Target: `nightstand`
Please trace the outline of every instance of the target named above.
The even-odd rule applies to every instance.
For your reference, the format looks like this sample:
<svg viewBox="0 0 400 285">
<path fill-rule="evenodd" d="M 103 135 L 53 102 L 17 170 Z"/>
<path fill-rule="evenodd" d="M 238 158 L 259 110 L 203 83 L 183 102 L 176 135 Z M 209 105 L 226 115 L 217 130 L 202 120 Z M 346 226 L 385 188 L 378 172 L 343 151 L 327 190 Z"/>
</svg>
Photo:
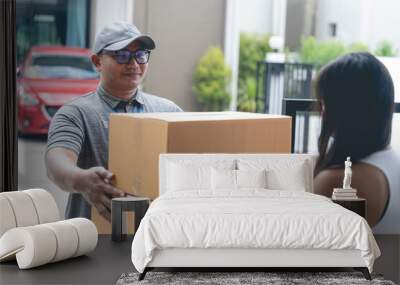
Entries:
<svg viewBox="0 0 400 285">
<path fill-rule="evenodd" d="M 111 210 L 112 226 L 112 233 L 111 237 L 113 241 L 122 241 L 126 239 L 126 234 L 123 233 L 124 224 L 123 213 L 129 211 L 133 211 L 135 215 L 135 231 L 138 229 L 139 225 L 147 210 L 150 204 L 150 199 L 146 197 L 127 196 L 129 197 L 113 198 L 111 204 L 112 208 Z"/>
<path fill-rule="evenodd" d="M 364 218 L 366 218 L 366 199 L 362 198 L 359 198 L 355 199 L 332 199 L 333 202 L 340 205 L 345 208 L 356 213 Z"/>
</svg>

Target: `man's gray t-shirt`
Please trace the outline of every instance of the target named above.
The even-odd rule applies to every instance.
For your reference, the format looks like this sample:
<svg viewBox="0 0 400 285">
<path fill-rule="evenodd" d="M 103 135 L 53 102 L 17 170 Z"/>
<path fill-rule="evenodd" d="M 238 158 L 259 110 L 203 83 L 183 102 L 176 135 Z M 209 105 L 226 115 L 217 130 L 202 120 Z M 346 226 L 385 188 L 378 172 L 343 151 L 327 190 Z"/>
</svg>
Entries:
<svg viewBox="0 0 400 285">
<path fill-rule="evenodd" d="M 109 94 L 99 85 L 96 91 L 80 97 L 61 107 L 52 119 L 48 134 L 47 148 L 46 152 L 52 148 L 61 147 L 74 151 L 78 156 L 77 166 L 83 169 L 86 169 L 97 166 L 102 166 L 107 169 L 108 167 L 108 123 L 110 113 L 121 112 L 137 113 L 150 112 L 177 112 L 182 111 L 176 104 L 169 100 L 142 92 L 139 89 L 133 99 L 129 101 L 123 101 Z M 90 204 L 86 201 L 80 193 L 70 193 L 66 211 L 66 218 L 81 217 L 85 217 L 90 218 L 91 212 Z"/>
</svg>

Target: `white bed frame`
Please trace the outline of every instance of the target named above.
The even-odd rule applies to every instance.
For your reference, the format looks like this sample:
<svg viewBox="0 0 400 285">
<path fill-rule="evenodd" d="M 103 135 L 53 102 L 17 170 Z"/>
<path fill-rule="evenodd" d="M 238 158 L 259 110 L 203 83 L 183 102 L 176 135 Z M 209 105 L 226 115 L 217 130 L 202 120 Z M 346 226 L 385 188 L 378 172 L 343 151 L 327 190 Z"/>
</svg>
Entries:
<svg viewBox="0 0 400 285">
<path fill-rule="evenodd" d="M 152 260 L 148 265 L 143 273 L 139 276 L 139 280 L 142 280 L 147 272 L 155 268 L 165 268 L 210 267 L 237 268 L 243 271 L 243 268 L 277 268 L 316 267 L 320 268 L 325 267 L 352 267 L 363 272 L 365 279 L 371 280 L 369 272 L 359 250 L 339 250 L 317 249 L 241 249 L 235 248 L 229 249 L 193 249 L 173 248 L 169 249 L 156 250 Z M 313 171 L 315 160 L 315 156 L 307 154 L 160 154 L 159 173 L 159 189 L 160 195 L 164 193 L 167 178 L 166 171 L 167 162 L 170 161 L 186 159 L 193 161 L 198 160 L 205 160 L 210 161 L 223 159 L 256 158 L 268 158 L 273 159 L 288 158 L 293 159 L 308 160 L 310 164 L 309 180 L 310 182 L 306 191 L 313 192 Z"/>
<path fill-rule="evenodd" d="M 156 250 L 153 259 L 148 265 L 150 267 L 365 267 L 365 263 L 362 258 L 359 250 L 335 250 L 305 249 L 239 249 L 235 248 L 229 249 L 188 249 L 174 248 L 172 249 Z"/>
</svg>

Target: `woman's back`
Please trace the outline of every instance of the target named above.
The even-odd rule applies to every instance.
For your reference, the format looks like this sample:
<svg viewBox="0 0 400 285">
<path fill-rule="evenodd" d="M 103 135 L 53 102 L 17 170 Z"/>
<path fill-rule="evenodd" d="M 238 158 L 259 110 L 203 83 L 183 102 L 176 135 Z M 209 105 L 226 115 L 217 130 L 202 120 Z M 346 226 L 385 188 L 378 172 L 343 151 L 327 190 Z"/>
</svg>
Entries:
<svg viewBox="0 0 400 285">
<path fill-rule="evenodd" d="M 381 170 L 387 179 L 389 191 L 389 197 L 384 214 L 379 222 L 373 229 L 374 233 L 383 234 L 400 234 L 400 153 L 391 148 L 389 148 L 384 150 L 374 153 L 363 159 L 362 162 L 373 166 Z"/>
<path fill-rule="evenodd" d="M 367 219 L 369 223 L 373 228 L 374 233 L 385 234 L 400 234 L 400 155 L 390 148 L 385 150 L 376 152 L 370 155 L 353 165 L 353 174 L 351 186 L 357 189 L 357 196 L 367 199 Z M 314 189 L 315 193 L 330 197 L 332 193 L 333 188 L 341 188 L 343 180 L 343 168 L 338 167 L 323 170 L 315 177 L 314 184 Z"/>
</svg>

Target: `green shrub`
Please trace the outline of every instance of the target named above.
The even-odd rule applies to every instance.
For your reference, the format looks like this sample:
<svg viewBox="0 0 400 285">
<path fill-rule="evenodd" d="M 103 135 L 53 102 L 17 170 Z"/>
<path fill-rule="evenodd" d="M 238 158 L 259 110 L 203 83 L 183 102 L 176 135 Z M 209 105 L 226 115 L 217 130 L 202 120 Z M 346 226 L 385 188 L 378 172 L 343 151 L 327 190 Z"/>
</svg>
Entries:
<svg viewBox="0 0 400 285">
<path fill-rule="evenodd" d="M 367 45 L 361 42 L 356 42 L 352 44 L 348 47 L 348 52 L 369 52 L 369 49 Z"/>
<path fill-rule="evenodd" d="M 196 93 L 198 101 L 203 105 L 205 111 L 217 111 L 226 110 L 229 106 L 231 95 L 226 91 L 230 80 L 231 73 L 230 69 L 225 62 L 223 53 L 219 47 L 210 47 L 201 58 L 196 67 L 194 75 L 194 82 L 193 91 Z"/>
<path fill-rule="evenodd" d="M 383 41 L 379 43 L 374 53 L 375 53 L 376 56 L 379 56 L 392 57 L 397 55 L 397 53 L 391 43 L 387 41 Z"/>
<path fill-rule="evenodd" d="M 301 40 L 300 58 L 303 63 L 308 63 L 313 64 L 319 67 L 324 65 L 336 58 L 346 53 L 346 49 L 344 45 L 340 42 L 335 40 L 330 40 L 322 42 L 317 42 L 314 37 L 308 37 Z"/>
<path fill-rule="evenodd" d="M 311 36 L 306 38 L 302 37 L 301 42 L 301 47 L 299 53 L 299 55 L 301 62 L 306 63 L 314 64 L 317 60 L 318 44 L 315 38 Z"/>
<path fill-rule="evenodd" d="M 238 106 L 240 106 L 240 111 L 249 112 L 255 112 L 256 110 L 256 82 L 255 77 L 251 78 L 250 77 L 246 79 L 244 86 L 240 87 L 245 89 L 244 90 L 240 90 L 240 94 L 242 94 L 238 99 Z"/>
<path fill-rule="evenodd" d="M 299 55 L 301 62 L 306 63 L 314 64 L 318 68 L 324 65 L 342 55 L 352 52 L 368 52 L 369 50 L 368 46 L 363 43 L 359 42 L 354 43 L 346 47 L 340 42 L 335 40 L 331 40 L 319 42 L 312 36 L 307 38 L 303 38 L 301 41 L 301 47 Z M 386 41 L 382 41 L 374 52 L 375 56 L 396 56 L 396 52 L 393 45 Z"/>
<path fill-rule="evenodd" d="M 239 63 L 238 86 L 238 104 L 237 109 L 240 111 L 244 111 L 255 112 L 255 102 L 256 94 L 255 90 L 256 84 L 255 77 L 256 79 L 256 73 L 257 61 L 264 60 L 267 52 L 271 51 L 269 44 L 269 35 L 263 35 L 247 33 L 241 33 L 240 38 Z"/>
</svg>

